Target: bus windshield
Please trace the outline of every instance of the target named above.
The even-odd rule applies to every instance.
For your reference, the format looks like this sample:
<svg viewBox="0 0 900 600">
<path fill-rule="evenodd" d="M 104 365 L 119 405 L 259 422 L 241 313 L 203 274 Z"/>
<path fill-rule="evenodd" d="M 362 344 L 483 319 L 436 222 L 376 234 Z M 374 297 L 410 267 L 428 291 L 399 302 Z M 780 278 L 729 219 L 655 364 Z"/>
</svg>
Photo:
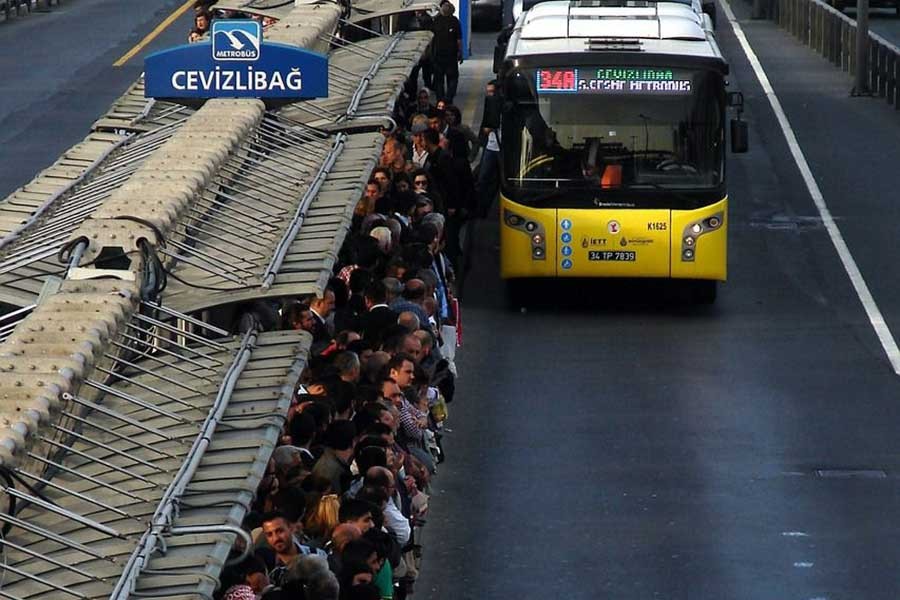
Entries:
<svg viewBox="0 0 900 600">
<path fill-rule="evenodd" d="M 721 191 L 724 174 L 724 85 L 721 74 L 711 71 L 649 67 L 583 67 L 526 69 L 511 72 L 504 83 L 505 106 L 502 123 L 503 182 L 506 195 L 515 201 L 544 206 L 676 206 L 682 200 L 697 193 Z"/>
</svg>

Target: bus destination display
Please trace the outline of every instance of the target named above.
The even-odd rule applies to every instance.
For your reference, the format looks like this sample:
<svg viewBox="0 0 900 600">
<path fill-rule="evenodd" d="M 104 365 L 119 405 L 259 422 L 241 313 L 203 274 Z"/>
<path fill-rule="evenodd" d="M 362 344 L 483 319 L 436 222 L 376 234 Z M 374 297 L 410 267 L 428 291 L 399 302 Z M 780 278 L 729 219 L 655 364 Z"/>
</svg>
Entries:
<svg viewBox="0 0 900 600">
<path fill-rule="evenodd" d="M 584 69 L 573 68 L 567 69 L 537 69 L 536 74 L 536 88 L 538 93 L 587 93 L 602 94 L 673 95 L 690 94 L 692 90 L 691 73 L 680 73 L 671 69 L 644 67 L 599 67 Z"/>
</svg>

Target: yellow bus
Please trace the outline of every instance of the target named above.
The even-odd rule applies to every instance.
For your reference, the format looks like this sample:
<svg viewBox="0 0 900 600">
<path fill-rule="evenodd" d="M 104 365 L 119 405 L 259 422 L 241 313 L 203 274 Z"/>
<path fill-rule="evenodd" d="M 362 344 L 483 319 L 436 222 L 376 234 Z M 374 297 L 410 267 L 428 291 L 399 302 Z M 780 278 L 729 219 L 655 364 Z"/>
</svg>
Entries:
<svg viewBox="0 0 900 600">
<path fill-rule="evenodd" d="M 672 278 L 691 280 L 697 302 L 714 302 L 718 281 L 726 280 L 728 212 L 725 172 L 725 121 L 727 105 L 742 106 L 740 94 L 726 94 L 728 66 L 715 41 L 711 22 L 696 2 L 599 1 L 545 1 L 521 16 L 514 29 L 497 79 L 502 96 L 500 228 L 501 276 L 505 279 L 572 277 Z M 732 151 L 746 152 L 746 122 L 732 120 Z"/>
</svg>

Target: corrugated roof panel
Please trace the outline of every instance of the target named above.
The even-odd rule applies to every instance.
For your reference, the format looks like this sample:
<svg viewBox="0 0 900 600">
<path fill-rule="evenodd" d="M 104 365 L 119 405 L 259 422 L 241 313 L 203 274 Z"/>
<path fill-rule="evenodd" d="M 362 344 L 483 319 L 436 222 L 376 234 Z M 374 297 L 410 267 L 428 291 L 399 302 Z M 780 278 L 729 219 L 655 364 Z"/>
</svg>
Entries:
<svg viewBox="0 0 900 600">
<path fill-rule="evenodd" d="M 259 298 L 315 293 L 319 291 L 323 273 L 330 270 L 343 238 L 341 231 L 349 227 L 353 209 L 362 193 L 370 171 L 375 166 L 384 138 L 378 133 L 347 135 L 329 171 L 323 174 L 323 188 L 328 185 L 330 192 L 314 195 L 304 213 L 304 219 L 296 238 L 286 241 L 289 245 L 282 264 L 268 287 L 263 286 L 266 269 L 271 265 L 273 253 L 291 227 L 299 205 L 317 171 L 312 164 L 292 163 L 283 165 L 282 174 L 291 165 L 295 174 L 288 181 L 298 181 L 291 194 L 266 194 L 264 207 L 256 202 L 241 202 L 240 186 L 232 184 L 228 199 L 220 196 L 216 209 L 216 222 L 198 226 L 192 236 L 197 256 L 192 255 L 190 249 L 183 250 L 188 261 L 175 261 L 165 297 L 165 301 L 183 312 L 192 312 L 218 305 Z M 252 178 L 257 170 L 265 172 L 268 158 L 261 155 L 256 163 L 241 167 L 242 176 Z M 224 264 L 233 265 L 232 280 L 217 272 Z M 324 152 L 327 146 L 323 143 L 308 150 L 306 143 L 302 147 L 304 153 Z M 330 145 L 337 138 L 323 138 Z M 246 235 L 248 228 L 255 231 L 253 236 Z M 318 233 L 324 238 L 316 241 Z"/>
<path fill-rule="evenodd" d="M 432 36 L 431 32 L 406 32 L 389 37 L 377 37 L 359 42 L 350 47 L 333 49 L 329 54 L 329 75 L 331 86 L 329 97 L 290 104 L 281 109 L 281 114 L 293 120 L 318 127 L 329 127 L 348 113 L 355 94 L 361 104 L 383 93 L 387 94 L 374 110 L 356 111 L 362 114 L 384 116 L 390 115 L 403 84 L 429 44 Z M 374 60 L 378 62 L 375 72 L 369 75 Z"/>
<path fill-rule="evenodd" d="M 115 338 L 102 364 L 64 402 L 59 421 L 44 426 L 28 459 L 15 469 L 22 483 L 5 491 L 38 499 L 18 511 L 7 536 L 4 593 L 20 598 L 59 597 L 106 598 L 111 594 L 132 554 L 182 463 L 238 355 L 239 338 L 211 339 L 188 332 L 192 340 L 181 346 L 175 338 L 135 347 L 134 341 L 151 333 L 177 336 L 177 312 L 155 313 L 152 305 L 142 305 L 141 311 L 149 316 L 135 315 Z M 211 591 L 234 536 L 225 530 L 180 536 L 179 526 L 239 524 L 276 441 L 311 339 L 303 331 L 259 334 L 236 381 L 241 391 L 229 399 L 213 439 L 184 493 L 186 499 L 229 482 L 226 505 L 208 506 L 192 499 L 184 501 L 179 515 L 166 527 L 167 552 L 154 554 L 135 583 L 138 590 L 161 594 L 180 589 L 186 596 L 205 589 Z M 268 385 L 243 387 L 240 382 L 265 374 Z M 249 409 L 263 418 L 245 419 Z M 42 497 L 54 505 L 41 505 Z"/>
<path fill-rule="evenodd" d="M 178 126 L 170 126 L 148 133 L 127 137 L 119 137 L 94 147 L 99 152 L 79 177 L 57 185 L 47 185 L 47 178 L 53 174 L 54 167 L 49 168 L 22 189 L 34 195 L 35 203 L 32 211 L 26 216 L 20 212 L 22 197 L 16 192 L 9 198 L 16 202 L 15 213 L 22 216 L 11 229 L 0 238 L 0 300 L 16 306 L 24 306 L 34 302 L 47 275 L 57 275 L 64 271 L 64 265 L 55 258 L 72 233 L 120 187 L 125 185 L 138 168 L 178 130 Z M 5 203 L 0 205 L 0 214 L 8 214 Z M 104 139 L 110 139 L 108 134 L 103 134 Z"/>
</svg>

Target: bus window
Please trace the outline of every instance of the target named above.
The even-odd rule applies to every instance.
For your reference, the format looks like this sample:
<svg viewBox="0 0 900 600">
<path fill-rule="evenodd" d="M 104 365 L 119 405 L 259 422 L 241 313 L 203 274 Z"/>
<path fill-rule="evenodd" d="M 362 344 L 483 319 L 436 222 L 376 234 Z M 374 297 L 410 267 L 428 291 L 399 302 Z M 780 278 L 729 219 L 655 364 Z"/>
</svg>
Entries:
<svg viewBox="0 0 900 600">
<path fill-rule="evenodd" d="M 505 191 L 510 199 L 526 203 L 544 198 L 549 190 L 569 206 L 597 206 L 622 194 L 652 202 L 657 192 L 684 195 L 685 191 L 721 194 L 724 183 L 724 104 L 721 75 L 712 71 L 648 68 L 621 69 L 602 67 L 523 70 L 509 74 L 504 91 L 508 107 L 503 116 L 503 175 Z"/>
</svg>

